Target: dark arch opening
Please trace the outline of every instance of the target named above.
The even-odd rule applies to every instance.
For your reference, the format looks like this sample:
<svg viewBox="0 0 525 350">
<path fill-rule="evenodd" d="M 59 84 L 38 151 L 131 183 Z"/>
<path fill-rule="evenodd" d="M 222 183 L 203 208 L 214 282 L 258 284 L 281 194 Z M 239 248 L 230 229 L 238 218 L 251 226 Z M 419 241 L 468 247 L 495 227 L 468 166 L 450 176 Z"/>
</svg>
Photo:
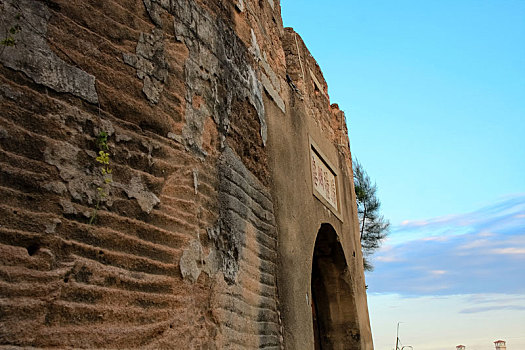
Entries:
<svg viewBox="0 0 525 350">
<path fill-rule="evenodd" d="M 315 244 L 313 257 L 311 285 L 313 326 L 315 350 L 329 350 L 333 349 L 344 350 L 360 350 L 360 336 L 358 324 L 357 311 L 353 294 L 351 278 L 343 250 L 336 232 L 330 224 L 322 224 L 318 232 Z"/>
</svg>

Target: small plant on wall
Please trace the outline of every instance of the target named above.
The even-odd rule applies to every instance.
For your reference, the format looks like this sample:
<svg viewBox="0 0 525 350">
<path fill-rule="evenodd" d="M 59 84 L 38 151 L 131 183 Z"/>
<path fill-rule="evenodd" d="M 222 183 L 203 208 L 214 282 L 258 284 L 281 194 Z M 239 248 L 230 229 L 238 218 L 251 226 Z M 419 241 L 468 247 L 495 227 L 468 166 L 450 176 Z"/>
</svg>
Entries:
<svg viewBox="0 0 525 350">
<path fill-rule="evenodd" d="M 95 207 L 89 221 L 89 224 L 94 224 L 97 218 L 98 211 L 100 207 L 101 202 L 105 200 L 109 194 L 109 187 L 112 182 L 112 170 L 110 166 L 110 157 L 108 141 L 108 135 L 106 131 L 101 131 L 97 137 L 97 141 L 98 155 L 95 160 L 97 163 L 99 170 L 100 181 L 96 181 L 95 185 L 97 185 L 97 198 Z"/>
<path fill-rule="evenodd" d="M 21 18 L 21 17 L 20 13 L 15 16 L 16 22 L 17 23 L 7 29 L 6 27 L 4 38 L 0 41 L 0 45 L 4 47 L 7 47 L 16 46 L 17 42 L 16 36 L 22 29 L 18 22 L 19 22 Z"/>
</svg>

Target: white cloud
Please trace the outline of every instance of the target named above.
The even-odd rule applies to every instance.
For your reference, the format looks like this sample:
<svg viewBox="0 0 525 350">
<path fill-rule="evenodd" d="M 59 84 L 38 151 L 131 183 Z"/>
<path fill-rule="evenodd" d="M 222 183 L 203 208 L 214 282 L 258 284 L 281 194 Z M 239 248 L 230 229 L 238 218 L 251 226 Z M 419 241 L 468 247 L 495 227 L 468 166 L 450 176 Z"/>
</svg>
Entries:
<svg viewBox="0 0 525 350">
<path fill-rule="evenodd" d="M 478 236 L 483 237 L 492 237 L 496 235 L 496 234 L 491 232 L 485 231 L 478 233 Z"/>
<path fill-rule="evenodd" d="M 519 311 L 520 310 L 525 310 L 525 305 L 507 305 L 501 306 L 496 305 L 492 306 L 480 306 L 476 307 L 466 308 L 460 311 L 460 313 L 471 314 L 473 313 L 488 312 L 507 310 Z"/>
<path fill-rule="evenodd" d="M 420 239 L 423 241 L 435 241 L 444 242 L 449 240 L 451 238 L 447 236 L 434 236 L 432 237 L 427 237 Z"/>
<path fill-rule="evenodd" d="M 495 243 L 491 240 L 487 239 L 477 239 L 463 244 L 457 248 L 460 250 L 468 250 L 481 248 L 488 247 L 492 246 Z"/>
<path fill-rule="evenodd" d="M 446 216 L 445 216 L 433 218 L 426 220 L 406 220 L 401 223 L 401 227 L 402 226 L 409 228 L 418 228 L 433 225 L 445 223 L 452 221 L 456 219 L 457 215 L 448 215 Z"/>
<path fill-rule="evenodd" d="M 380 256 L 375 259 L 376 261 L 387 262 L 395 262 L 402 261 L 404 260 L 399 257 L 394 255 L 389 255 L 391 256 Z"/>
<path fill-rule="evenodd" d="M 447 273 L 447 271 L 443 270 L 434 270 L 430 271 L 430 273 L 435 276 L 438 276 L 443 275 Z"/>
<path fill-rule="evenodd" d="M 525 248 L 518 248 L 508 247 L 510 248 L 505 248 L 493 249 L 490 251 L 494 254 L 511 255 L 523 255 L 525 258 Z"/>
</svg>

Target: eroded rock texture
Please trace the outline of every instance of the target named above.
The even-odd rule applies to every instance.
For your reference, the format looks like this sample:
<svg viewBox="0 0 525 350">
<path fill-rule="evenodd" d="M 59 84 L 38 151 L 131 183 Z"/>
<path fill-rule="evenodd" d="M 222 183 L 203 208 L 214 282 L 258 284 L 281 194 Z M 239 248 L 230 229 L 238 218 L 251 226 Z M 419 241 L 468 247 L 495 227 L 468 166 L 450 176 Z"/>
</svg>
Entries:
<svg viewBox="0 0 525 350">
<path fill-rule="evenodd" d="M 22 72 L 36 83 L 46 86 L 56 91 L 71 93 L 92 103 L 96 103 L 98 99 L 95 87 L 95 77 L 68 63 L 58 57 L 49 46 L 46 39 L 48 21 L 51 15 L 47 7 L 42 2 L 27 0 L 16 1 L 12 0 L 6 0 L 1 2 L 3 22 L 0 26 L 1 33 L 6 33 L 4 40 L 11 36 L 16 36 L 15 46 L 6 43 L 2 44 L 2 65 Z"/>
<path fill-rule="evenodd" d="M 272 202 L 267 185 L 268 172 L 264 146 L 267 135 L 260 68 L 240 34 L 261 20 L 256 16 L 277 16 L 270 7 L 244 2 L 243 13 L 232 3 L 185 0 L 171 1 L 137 0 L 88 2 L 79 0 L 33 1 L 1 0 L 0 5 L 0 33 L 11 33 L 14 45 L 0 47 L 0 166 L 0 345 L 36 347 L 220 349 L 225 348 L 278 348 L 282 345 L 275 278 L 276 233 Z M 236 21 L 247 27 L 236 33 Z M 107 153 L 107 160 L 100 159 L 100 151 Z M 260 31 L 268 24 L 259 22 Z M 278 28 L 269 30 L 277 35 Z"/>
</svg>

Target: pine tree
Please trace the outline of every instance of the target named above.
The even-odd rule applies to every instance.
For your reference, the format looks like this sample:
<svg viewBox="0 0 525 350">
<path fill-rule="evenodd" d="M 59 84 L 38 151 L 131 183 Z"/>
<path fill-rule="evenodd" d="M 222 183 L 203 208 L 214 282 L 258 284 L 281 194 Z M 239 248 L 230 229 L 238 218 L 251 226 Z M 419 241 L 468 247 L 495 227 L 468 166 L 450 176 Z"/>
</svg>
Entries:
<svg viewBox="0 0 525 350">
<path fill-rule="evenodd" d="M 388 235 L 390 223 L 380 213 L 380 202 L 376 195 L 377 188 L 376 183 L 372 184 L 369 176 L 358 161 L 354 159 L 353 164 L 353 173 L 355 190 L 357 202 L 357 207 L 360 229 L 360 236 L 364 259 L 364 268 L 368 271 L 373 271 L 373 266 L 370 260 L 370 256 L 381 246 L 382 242 Z"/>
</svg>

